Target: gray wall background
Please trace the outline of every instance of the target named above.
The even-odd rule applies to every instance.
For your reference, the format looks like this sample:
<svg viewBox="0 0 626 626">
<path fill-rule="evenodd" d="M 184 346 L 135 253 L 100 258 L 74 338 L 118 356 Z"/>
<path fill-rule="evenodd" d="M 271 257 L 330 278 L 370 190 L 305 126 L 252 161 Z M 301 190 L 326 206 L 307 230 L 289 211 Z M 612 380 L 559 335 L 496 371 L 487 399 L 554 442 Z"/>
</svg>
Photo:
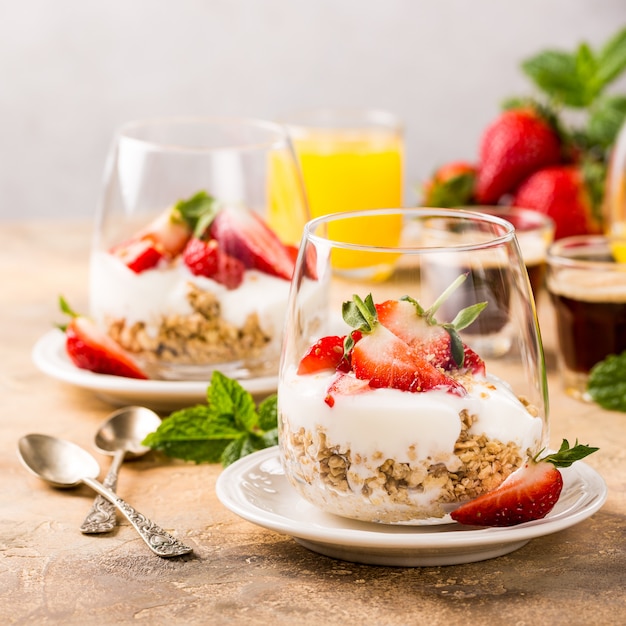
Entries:
<svg viewBox="0 0 626 626">
<path fill-rule="evenodd" d="M 518 69 L 520 61 L 546 47 L 571 49 L 582 39 L 597 47 L 626 23 L 626 0 L 273 0 L 22 0 L 15 2 L 0 1 L 0 219 L 92 216 L 96 207 L 104 162 L 115 127 L 131 119 L 172 114 L 255 116 L 272 119 L 292 109 L 323 105 L 385 108 L 396 113 L 405 121 L 407 146 L 407 205 L 418 199 L 412 190 L 438 163 L 457 158 L 474 159 L 481 130 L 496 115 L 500 102 L 508 96 L 531 91 L 530 84 Z M 624 79 L 615 88 L 626 93 Z"/>
</svg>

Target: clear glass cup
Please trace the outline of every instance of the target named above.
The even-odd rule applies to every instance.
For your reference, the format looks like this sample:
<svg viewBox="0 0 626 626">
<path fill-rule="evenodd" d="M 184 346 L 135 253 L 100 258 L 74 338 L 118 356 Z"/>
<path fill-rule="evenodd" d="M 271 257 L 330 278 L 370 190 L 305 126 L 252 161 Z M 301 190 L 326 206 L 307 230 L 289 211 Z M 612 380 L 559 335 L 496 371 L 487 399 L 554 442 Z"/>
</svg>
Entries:
<svg viewBox="0 0 626 626">
<path fill-rule="evenodd" d="M 555 224 L 551 218 L 540 212 L 525 208 L 509 206 L 479 206 L 465 207 L 475 211 L 496 216 L 506 220 L 514 226 L 517 238 L 528 274 L 534 298 L 536 303 L 544 286 L 546 270 L 546 259 L 547 249 L 554 240 Z"/>
<path fill-rule="evenodd" d="M 130 122 L 116 133 L 106 166 L 103 192 L 96 220 L 90 279 L 91 315 L 154 379 L 207 380 L 215 368 L 234 378 L 246 379 L 277 375 L 285 307 L 298 244 L 309 214 L 297 161 L 285 128 L 272 122 L 233 118 L 169 118 Z"/>
<path fill-rule="evenodd" d="M 366 521 L 413 524 L 446 522 L 449 509 L 496 486 L 548 441 L 547 394 L 544 358 L 528 279 L 512 224 L 495 216 L 451 209 L 392 209 L 340 213 L 314 219 L 305 226 L 289 300 L 278 385 L 279 442 L 286 475 L 300 495 L 326 512 Z M 483 359 L 468 346 L 471 335 L 456 316 L 462 308 L 478 303 L 471 311 L 480 309 L 484 300 L 488 303 L 477 319 L 491 307 L 501 312 L 517 345 L 514 359 Z M 375 229 L 367 242 L 349 237 L 372 219 L 401 224 L 400 244 L 390 246 L 378 245 Z M 456 325 L 464 359 L 452 355 L 449 324 Z M 508 306 L 503 309 L 494 290 L 484 290 L 484 284 L 506 289 Z M 347 257 L 351 269 L 337 268 L 336 257 Z M 454 283 L 458 288 L 442 302 L 439 297 Z M 438 303 L 425 320 L 414 300 L 426 311 Z M 364 318 L 370 327 L 359 328 Z M 369 318 L 361 313 L 365 305 Z"/>
<path fill-rule="evenodd" d="M 554 308 L 557 334 L 557 352 L 563 384 L 567 393 L 575 398 L 588 401 L 587 386 L 590 371 L 593 366 L 611 354 L 619 354 L 626 349 L 626 263 L 615 262 L 613 251 L 626 245 L 626 240 L 621 238 L 591 235 L 559 239 L 548 250 L 547 288 Z"/>
</svg>

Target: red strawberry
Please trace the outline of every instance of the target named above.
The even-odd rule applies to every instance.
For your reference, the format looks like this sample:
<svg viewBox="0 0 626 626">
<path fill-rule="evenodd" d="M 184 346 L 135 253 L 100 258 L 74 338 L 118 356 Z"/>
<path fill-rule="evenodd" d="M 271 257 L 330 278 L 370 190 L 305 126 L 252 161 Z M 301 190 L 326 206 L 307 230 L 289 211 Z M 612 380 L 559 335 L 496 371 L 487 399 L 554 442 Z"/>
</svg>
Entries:
<svg viewBox="0 0 626 626">
<path fill-rule="evenodd" d="M 295 263 L 291 253 L 259 216 L 250 211 L 233 207 L 228 207 L 220 210 L 210 226 L 210 236 L 217 240 L 221 249 L 231 256 L 235 257 L 243 262 L 246 267 L 257 269 L 261 271 L 287 280 L 291 279 Z"/>
<path fill-rule="evenodd" d="M 119 257 L 133 272 L 139 273 L 157 266 L 160 261 L 164 256 L 162 249 L 152 240 L 147 238 L 128 242 L 127 243 L 112 249 L 112 253 Z"/>
<path fill-rule="evenodd" d="M 193 237 L 188 243 L 183 252 L 183 260 L 193 274 L 208 277 L 224 285 L 229 289 L 236 289 L 242 283 L 245 268 L 242 262 L 237 259 L 226 254 L 220 250 L 216 240 L 206 241 Z"/>
<path fill-rule="evenodd" d="M 420 356 L 404 342 L 380 324 L 373 332 L 364 336 L 355 346 L 352 352 L 352 368 L 357 378 L 368 381 L 371 387 L 395 388 L 404 391 L 419 392 L 437 388 L 447 388 L 462 395 L 462 387 Z"/>
<path fill-rule="evenodd" d="M 77 367 L 97 373 L 139 379 L 149 378 L 118 345 L 107 335 L 99 329 L 93 321 L 72 311 L 62 297 L 60 303 L 63 311 L 71 316 L 71 320 L 64 329 L 66 334 L 66 351 L 70 359 Z"/>
<path fill-rule="evenodd" d="M 215 200 L 202 191 L 186 200 L 181 200 L 161 213 L 144 228 L 136 233 L 131 239 L 111 249 L 111 253 L 120 257 L 134 272 L 140 272 L 155 267 L 163 257 L 170 260 L 177 256 L 182 252 L 194 231 L 199 225 L 202 230 L 204 224 L 208 223 L 217 209 Z"/>
<path fill-rule="evenodd" d="M 361 380 L 348 375 L 343 372 L 338 372 L 329 387 L 324 401 L 331 409 L 334 405 L 336 396 L 344 396 L 355 395 L 372 389 L 367 380 Z"/>
<path fill-rule="evenodd" d="M 186 220 L 185 220 L 176 206 L 169 208 L 158 216 L 143 230 L 138 233 L 136 239 L 147 239 L 158 245 L 165 255 L 169 258 L 173 258 L 182 252 L 192 233 L 192 229 Z"/>
<path fill-rule="evenodd" d="M 485 375 L 485 365 L 483 359 L 476 354 L 472 349 L 458 340 L 463 351 L 462 362 L 458 362 L 453 358 L 450 330 L 445 330 L 430 317 L 428 311 L 423 311 L 414 300 L 389 300 L 376 305 L 379 322 L 408 344 L 425 359 L 434 366 L 448 371 L 461 368 L 466 369 L 475 374 Z"/>
<path fill-rule="evenodd" d="M 327 369 L 336 369 L 344 359 L 344 341 L 345 337 L 335 336 L 325 336 L 320 339 L 312 346 L 308 350 L 300 361 L 297 373 L 301 375 L 313 373 Z"/>
<path fill-rule="evenodd" d="M 482 137 L 479 149 L 479 165 L 476 186 L 476 199 L 478 204 L 496 204 L 502 196 L 513 192 L 519 183 L 534 172 L 542 168 L 559 163 L 561 159 L 561 142 L 559 136 L 552 126 L 532 107 L 505 110 L 497 119 L 488 126 Z"/>
<path fill-rule="evenodd" d="M 598 196 L 596 180 L 603 175 L 592 168 L 588 169 L 577 165 L 562 165 L 542 169 L 529 176 L 518 188 L 513 200 L 514 205 L 536 210 L 551 217 L 555 223 L 555 239 L 576 235 L 600 233 L 602 229 L 600 214 L 600 202 L 593 199 Z"/>
<path fill-rule="evenodd" d="M 472 204 L 477 170 L 475 166 L 464 161 L 456 161 L 444 165 L 438 168 L 429 180 L 422 185 L 422 205 L 432 207 L 454 207 Z"/>
<path fill-rule="evenodd" d="M 563 440 L 561 447 L 557 453 L 546 456 L 541 459 L 532 459 L 506 479 L 498 488 L 460 506 L 450 514 L 453 519 L 462 524 L 484 526 L 511 526 L 543 518 L 552 510 L 559 498 L 564 483 L 558 467 L 568 467 L 575 461 L 581 459 L 598 449 L 576 444 L 571 449 L 567 440 Z"/>
<path fill-rule="evenodd" d="M 361 338 L 353 347 L 351 357 L 352 370 L 357 378 L 369 381 L 370 387 L 396 388 L 404 391 L 419 392 L 437 388 L 446 389 L 461 396 L 466 392 L 462 386 L 426 360 L 401 339 L 394 334 L 378 321 L 376 310 L 370 295 L 363 301 L 355 295 L 352 301 L 363 321 L 359 329 L 363 334 Z"/>
</svg>

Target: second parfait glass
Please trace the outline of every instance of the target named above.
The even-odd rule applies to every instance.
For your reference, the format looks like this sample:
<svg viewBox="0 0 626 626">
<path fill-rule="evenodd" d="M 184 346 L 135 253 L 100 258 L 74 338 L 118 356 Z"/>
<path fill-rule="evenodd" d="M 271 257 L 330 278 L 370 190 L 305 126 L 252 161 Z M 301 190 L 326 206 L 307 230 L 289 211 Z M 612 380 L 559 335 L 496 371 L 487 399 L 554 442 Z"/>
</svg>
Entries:
<svg viewBox="0 0 626 626">
<path fill-rule="evenodd" d="M 105 173 L 104 189 L 97 217 L 90 275 L 91 314 L 101 327 L 138 362 L 151 379 L 209 380 L 214 369 L 234 378 L 243 379 L 276 376 L 287 297 L 298 244 L 308 213 L 301 178 L 292 146 L 284 128 L 268 121 L 234 118 L 168 118 L 131 122 L 120 129 L 114 140 Z"/>
</svg>

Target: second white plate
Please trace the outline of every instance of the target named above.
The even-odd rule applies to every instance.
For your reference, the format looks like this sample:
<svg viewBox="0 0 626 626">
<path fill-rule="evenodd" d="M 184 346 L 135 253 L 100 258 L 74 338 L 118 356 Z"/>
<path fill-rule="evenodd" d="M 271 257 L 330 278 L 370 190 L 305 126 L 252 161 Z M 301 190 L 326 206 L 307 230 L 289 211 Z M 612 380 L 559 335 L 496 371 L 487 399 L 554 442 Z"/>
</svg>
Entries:
<svg viewBox="0 0 626 626">
<path fill-rule="evenodd" d="M 99 397 L 113 405 L 118 406 L 137 404 L 161 411 L 173 411 L 200 403 L 205 403 L 208 383 L 203 381 L 183 381 L 143 380 L 98 374 L 76 367 L 70 360 L 65 351 L 65 334 L 59 330 L 51 330 L 39 339 L 33 348 L 32 357 L 35 364 L 41 371 L 52 377 L 75 386 L 93 391 Z M 276 391 L 276 376 L 239 381 L 244 388 L 251 393 L 258 396 L 268 395 Z"/>
<path fill-rule="evenodd" d="M 607 496 L 606 486 L 601 476 L 589 466 L 580 461 L 563 471 L 564 485 L 558 504 L 546 518 L 508 528 L 484 528 L 464 527 L 456 523 L 422 526 L 387 525 L 361 522 L 324 513 L 300 497 L 288 482 L 281 465 L 277 446 L 247 456 L 226 468 L 219 476 L 216 487 L 218 497 L 225 506 L 241 517 L 260 526 L 291 536 L 305 547 L 324 555 L 349 561 L 371 564 L 401 566 L 436 566 L 468 563 L 504 555 L 518 549 L 534 538 L 557 532 L 580 522 L 590 516 L 602 506 Z"/>
</svg>

